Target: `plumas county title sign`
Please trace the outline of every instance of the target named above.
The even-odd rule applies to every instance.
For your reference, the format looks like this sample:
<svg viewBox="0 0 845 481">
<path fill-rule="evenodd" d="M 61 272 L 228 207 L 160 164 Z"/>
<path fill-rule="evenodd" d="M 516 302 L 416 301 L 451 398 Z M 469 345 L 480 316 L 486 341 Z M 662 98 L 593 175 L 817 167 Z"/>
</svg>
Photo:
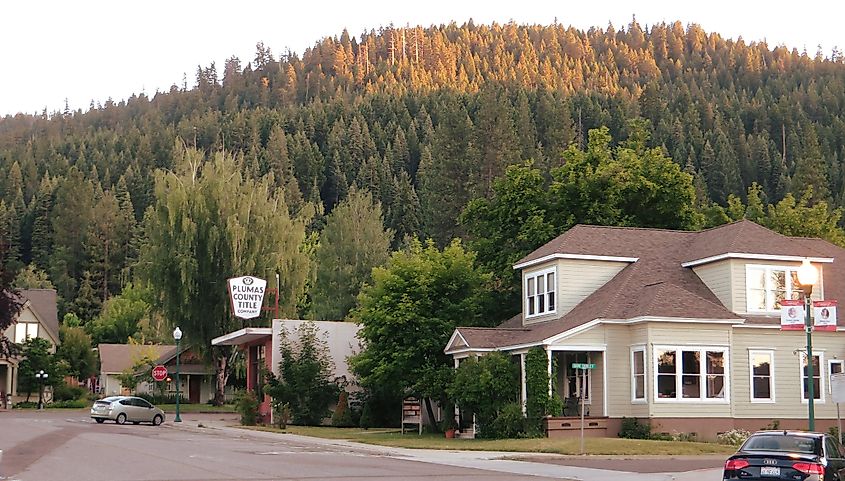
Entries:
<svg viewBox="0 0 845 481">
<path fill-rule="evenodd" d="M 249 276 L 243 276 L 228 279 L 228 288 L 233 312 L 236 317 L 247 319 L 258 317 L 262 312 L 263 299 L 267 282 L 265 280 Z"/>
</svg>

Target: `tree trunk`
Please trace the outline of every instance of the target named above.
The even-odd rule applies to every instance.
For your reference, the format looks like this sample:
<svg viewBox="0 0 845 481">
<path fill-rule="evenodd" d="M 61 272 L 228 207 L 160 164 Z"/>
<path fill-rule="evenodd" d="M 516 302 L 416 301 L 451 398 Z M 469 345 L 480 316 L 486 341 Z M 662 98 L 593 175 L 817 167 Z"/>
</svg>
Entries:
<svg viewBox="0 0 845 481">
<path fill-rule="evenodd" d="M 232 368 L 234 361 L 238 354 L 237 348 L 232 348 L 228 353 L 224 350 L 218 350 L 214 358 L 215 370 L 215 394 L 213 403 L 217 406 L 222 406 L 225 402 L 225 390 Z"/>
<path fill-rule="evenodd" d="M 428 415 L 429 425 L 432 430 L 432 432 L 436 433 L 440 433 L 441 431 L 440 427 L 436 421 L 433 411 L 432 405 L 430 397 L 426 397 L 425 402 L 426 410 Z"/>
</svg>

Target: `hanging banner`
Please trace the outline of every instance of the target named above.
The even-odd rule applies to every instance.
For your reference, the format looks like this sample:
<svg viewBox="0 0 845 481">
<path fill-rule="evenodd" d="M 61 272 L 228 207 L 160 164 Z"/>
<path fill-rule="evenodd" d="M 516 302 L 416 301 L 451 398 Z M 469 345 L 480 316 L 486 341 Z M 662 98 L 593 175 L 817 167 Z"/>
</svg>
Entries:
<svg viewBox="0 0 845 481">
<path fill-rule="evenodd" d="M 267 282 L 259 278 L 247 276 L 228 279 L 228 287 L 233 313 L 236 317 L 247 319 L 258 317 L 262 312 L 263 299 Z"/>
<path fill-rule="evenodd" d="M 821 331 L 836 331 L 837 319 L 836 313 L 837 307 L 837 301 L 833 300 L 827 300 L 823 301 L 813 301 L 814 329 Z"/>
<path fill-rule="evenodd" d="M 781 300 L 781 330 L 804 330 L 805 318 L 804 300 Z"/>
</svg>

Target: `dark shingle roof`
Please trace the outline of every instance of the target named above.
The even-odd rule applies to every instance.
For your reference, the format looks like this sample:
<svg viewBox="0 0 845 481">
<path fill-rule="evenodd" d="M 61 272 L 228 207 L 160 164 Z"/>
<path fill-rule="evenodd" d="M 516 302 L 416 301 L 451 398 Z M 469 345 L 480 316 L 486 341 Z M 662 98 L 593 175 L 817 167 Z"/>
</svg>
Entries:
<svg viewBox="0 0 845 481">
<path fill-rule="evenodd" d="M 98 348 L 101 364 L 100 372 L 105 373 L 119 373 L 129 368 L 144 355 L 149 355 L 154 361 L 169 352 L 175 352 L 175 346 L 171 345 L 148 345 L 126 344 L 99 344 Z"/>
</svg>

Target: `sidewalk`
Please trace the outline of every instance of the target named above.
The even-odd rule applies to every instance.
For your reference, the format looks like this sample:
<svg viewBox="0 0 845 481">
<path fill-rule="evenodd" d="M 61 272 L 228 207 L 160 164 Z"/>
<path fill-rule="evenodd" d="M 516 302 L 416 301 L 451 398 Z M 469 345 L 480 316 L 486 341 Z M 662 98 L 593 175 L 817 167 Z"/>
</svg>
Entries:
<svg viewBox="0 0 845 481">
<path fill-rule="evenodd" d="M 209 418 L 207 414 L 201 419 L 197 416 L 184 416 L 181 424 L 167 423 L 172 428 L 204 432 L 213 431 L 243 437 L 251 437 L 277 441 L 281 438 L 295 443 L 337 448 L 344 451 L 377 456 L 386 456 L 399 459 L 525 475 L 543 476 L 556 479 L 594 481 L 717 481 L 722 477 L 721 459 L 725 456 L 689 457 L 675 457 L 680 467 L 685 459 L 712 461 L 715 465 L 718 457 L 718 468 L 695 469 L 677 473 L 665 472 L 633 472 L 648 465 L 648 458 L 664 460 L 666 458 L 626 456 L 573 456 L 504 452 L 447 450 L 409 449 L 365 444 L 351 441 L 317 438 L 298 435 L 241 429 L 232 425 L 236 420 L 229 421 Z M 606 463 L 614 469 L 603 469 L 585 466 L 582 464 L 602 464 Z"/>
</svg>

